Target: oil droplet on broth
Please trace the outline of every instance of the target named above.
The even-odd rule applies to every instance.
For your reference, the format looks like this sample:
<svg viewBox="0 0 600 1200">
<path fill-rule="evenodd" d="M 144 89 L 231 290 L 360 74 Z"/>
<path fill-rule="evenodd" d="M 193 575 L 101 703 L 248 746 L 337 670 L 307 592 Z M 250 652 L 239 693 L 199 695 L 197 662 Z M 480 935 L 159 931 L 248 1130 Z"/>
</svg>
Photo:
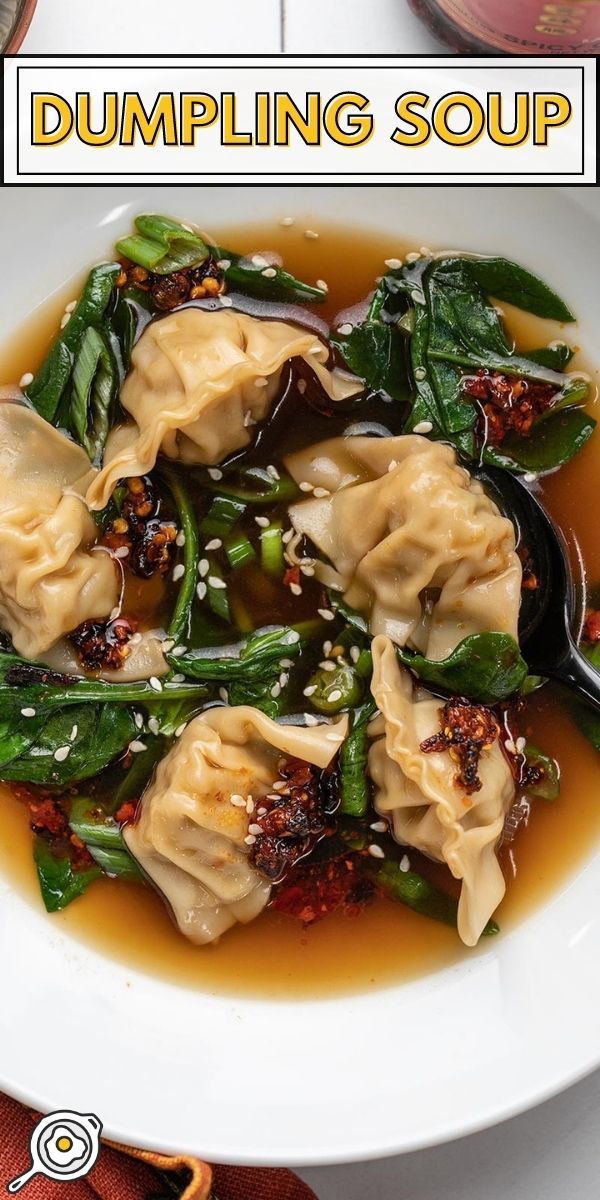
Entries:
<svg viewBox="0 0 600 1200">
<path fill-rule="evenodd" d="M 480 951 L 465 951 L 453 930 L 426 920 L 397 905 L 380 900 L 355 919 L 335 915 L 306 930 L 290 918 L 268 911 L 251 925 L 231 930 L 218 945 L 198 948 L 187 943 L 175 929 L 160 899 L 147 887 L 104 879 L 64 912 L 47 918 L 66 932 L 89 943 L 131 967 L 211 992 L 291 997 L 373 989 L 442 968 Z M 574 726 L 555 689 L 547 688 L 527 704 L 527 735 L 560 760 L 562 778 L 561 798 L 553 804 L 536 801 L 531 821 L 500 854 L 509 889 L 496 917 L 504 932 L 550 896 L 592 852 L 600 833 L 597 754 Z M 308 281 L 326 280 L 330 292 L 320 311 L 326 320 L 368 294 L 387 257 L 402 257 L 412 246 L 389 236 L 366 236 L 360 231 L 319 227 L 319 239 L 305 239 L 304 228 L 315 228 L 314 217 L 285 228 L 277 221 L 265 226 L 211 232 L 243 252 L 269 248 L 282 254 L 287 268 Z M 586 560 L 591 581 L 600 580 L 600 550 L 594 525 L 600 446 L 600 434 L 574 462 L 544 482 L 543 493 L 556 518 L 575 530 Z M 40 907 L 26 811 L 5 786 L 0 784 L 0 869 Z M 0 381 L 17 380 L 42 360 L 66 302 L 74 297 L 73 284 L 61 302 L 44 307 L 0 354 Z M 504 306 L 508 323 L 519 344 L 528 347 L 565 333 Z"/>
</svg>

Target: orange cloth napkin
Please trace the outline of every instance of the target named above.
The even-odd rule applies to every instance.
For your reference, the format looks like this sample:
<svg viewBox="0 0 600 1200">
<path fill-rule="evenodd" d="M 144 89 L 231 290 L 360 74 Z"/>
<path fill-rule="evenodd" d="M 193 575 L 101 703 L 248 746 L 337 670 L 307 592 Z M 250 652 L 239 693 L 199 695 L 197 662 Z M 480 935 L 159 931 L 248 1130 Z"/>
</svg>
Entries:
<svg viewBox="0 0 600 1200">
<path fill-rule="evenodd" d="M 290 1171 L 282 1169 L 239 1168 L 208 1164 L 189 1156 L 169 1157 L 105 1142 L 97 1163 L 86 1178 L 66 1184 L 38 1176 L 26 1185 L 23 1191 L 24 1200 L 167 1200 L 168 1192 L 161 1171 L 169 1176 L 174 1188 L 172 1195 L 184 1200 L 259 1200 L 317 1200 L 313 1192 Z M 7 1183 L 29 1166 L 29 1147 L 31 1132 L 37 1118 L 28 1109 L 11 1098 L 0 1093 L 0 1195 L 4 1195 Z"/>
</svg>

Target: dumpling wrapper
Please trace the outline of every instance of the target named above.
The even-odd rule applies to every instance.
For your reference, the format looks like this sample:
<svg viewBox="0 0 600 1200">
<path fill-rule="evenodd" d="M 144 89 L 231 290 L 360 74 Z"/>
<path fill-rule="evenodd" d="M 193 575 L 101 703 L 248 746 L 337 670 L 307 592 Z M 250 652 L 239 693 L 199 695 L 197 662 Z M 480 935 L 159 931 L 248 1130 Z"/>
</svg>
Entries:
<svg viewBox="0 0 600 1200">
<path fill-rule="evenodd" d="M 270 885 L 251 863 L 245 839 L 252 819 L 244 808 L 232 805 L 230 796 L 266 796 L 279 776 L 277 766 L 280 756 L 297 757 L 324 769 L 337 753 L 347 733 L 348 717 L 312 728 L 278 724 L 251 706 L 213 708 L 192 720 L 172 750 L 160 763 L 153 781 L 144 795 L 138 821 L 123 830 L 127 847 L 169 903 L 181 932 L 198 945 L 213 941 L 237 922 L 248 923 L 260 913 L 269 900 Z"/>
<path fill-rule="evenodd" d="M 31 660 L 40 657 L 65 634 L 87 619 L 107 617 L 117 602 L 119 586 L 114 564 L 108 555 L 91 551 L 97 536 L 97 526 L 82 499 L 95 474 L 84 451 L 22 403 L 0 402 L 0 625 L 9 632 L 17 653 Z"/>
<path fill-rule="evenodd" d="M 517 639 L 522 570 L 515 548 L 515 530 L 469 473 L 458 465 L 452 448 L 417 435 L 388 438 L 334 438 L 288 456 L 285 464 L 295 480 L 328 490 L 330 497 L 308 499 L 291 505 L 289 514 L 297 533 L 307 535 L 331 565 L 316 561 L 315 574 L 320 581 L 343 593 L 346 603 L 368 618 L 371 633 L 388 635 L 397 645 L 410 644 L 431 658 L 442 660 L 468 635 L 489 631 L 507 632 Z"/>
<path fill-rule="evenodd" d="M 330 352 L 314 333 L 282 321 L 261 320 L 225 307 L 215 312 L 191 307 L 152 322 L 143 333 L 132 354 L 132 369 L 121 391 L 121 402 L 136 424 L 119 429 L 108 441 L 104 467 L 89 489 L 88 501 L 92 509 L 104 508 L 119 478 L 146 474 L 153 469 L 159 452 L 188 464 L 214 465 L 251 442 L 251 425 L 266 418 L 278 390 L 283 367 L 292 358 L 304 358 L 333 400 L 343 399 L 364 388 L 360 382 L 326 367 Z"/>
<path fill-rule="evenodd" d="M 372 643 L 374 666 L 372 692 L 381 714 L 369 727 L 373 739 L 368 758 L 369 772 L 375 786 L 375 806 L 378 813 L 392 822 L 393 834 L 399 843 L 415 849 L 435 860 L 447 864 L 453 876 L 462 882 L 458 911 L 458 932 L 465 945 L 474 946 L 505 893 L 505 881 L 495 853 L 503 827 L 505 816 L 515 799 L 515 785 L 510 767 L 497 741 L 482 753 L 479 770 L 482 789 L 469 796 L 456 783 L 456 767 L 447 751 L 423 754 L 420 743 L 440 730 L 439 715 L 443 703 L 422 689 L 414 693 L 412 675 L 398 663 L 392 642 L 380 635 Z"/>
</svg>

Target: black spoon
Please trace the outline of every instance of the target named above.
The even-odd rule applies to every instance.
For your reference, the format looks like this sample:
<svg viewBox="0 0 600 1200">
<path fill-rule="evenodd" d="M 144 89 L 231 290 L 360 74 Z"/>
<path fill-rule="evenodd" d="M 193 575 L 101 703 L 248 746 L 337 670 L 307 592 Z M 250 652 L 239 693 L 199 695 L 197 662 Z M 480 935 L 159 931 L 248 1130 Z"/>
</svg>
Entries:
<svg viewBox="0 0 600 1200">
<path fill-rule="evenodd" d="M 578 648 L 572 632 L 577 616 L 576 591 L 566 541 L 536 496 L 519 477 L 495 468 L 487 467 L 475 473 L 485 488 L 517 529 L 518 541 L 526 547 L 531 557 L 539 587 L 523 592 L 519 626 L 520 641 L 524 656 L 532 673 L 558 681 L 600 711 L 600 675 Z"/>
</svg>

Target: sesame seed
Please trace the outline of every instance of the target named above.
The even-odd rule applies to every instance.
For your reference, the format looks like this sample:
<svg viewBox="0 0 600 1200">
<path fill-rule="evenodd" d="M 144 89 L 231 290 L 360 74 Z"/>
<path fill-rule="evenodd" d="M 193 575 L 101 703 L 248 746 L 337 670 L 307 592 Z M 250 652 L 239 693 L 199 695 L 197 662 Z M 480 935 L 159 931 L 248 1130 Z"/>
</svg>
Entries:
<svg viewBox="0 0 600 1200">
<path fill-rule="evenodd" d="M 517 752 L 521 754 L 524 752 L 526 744 L 526 738 L 522 737 L 517 738 L 515 744 Z"/>
<path fill-rule="evenodd" d="M 250 823 L 248 829 L 249 829 L 249 833 L 256 836 L 260 836 L 263 832 L 261 826 L 255 823 Z"/>
<path fill-rule="evenodd" d="M 220 481 L 223 477 L 223 472 L 218 468 L 212 467 L 208 467 L 208 473 L 210 477 L 213 481 Z"/>
<path fill-rule="evenodd" d="M 205 599 L 207 592 L 207 586 L 204 581 L 200 581 L 196 588 L 196 593 L 198 600 L 202 601 Z"/>
<path fill-rule="evenodd" d="M 248 428 L 249 427 L 256 425 L 256 421 L 252 415 L 249 409 L 244 416 L 244 427 Z"/>
<path fill-rule="evenodd" d="M 279 664 L 281 668 L 286 669 L 290 669 L 294 666 L 293 660 L 285 658 L 287 659 L 281 659 Z"/>
<path fill-rule="evenodd" d="M 302 395 L 306 393 L 307 387 L 307 382 L 303 379 L 299 379 L 297 382 L 297 388 L 298 392 Z"/>
<path fill-rule="evenodd" d="M 407 855 L 404 855 L 400 861 L 399 865 L 399 869 L 404 873 L 408 872 L 410 869 L 410 861 Z"/>
<path fill-rule="evenodd" d="M 216 550 L 222 547 L 222 540 L 219 538 L 214 538 L 205 545 L 205 551 L 211 551 Z"/>
<path fill-rule="evenodd" d="M 244 842 L 248 845 L 250 846 L 252 845 L 256 842 L 256 838 L 253 834 L 249 834 L 244 838 Z"/>
<path fill-rule="evenodd" d="M 175 540 L 177 547 L 182 547 L 185 545 L 186 537 L 184 530 L 180 530 L 177 535 Z"/>
<path fill-rule="evenodd" d="M 344 336 L 349 336 L 352 332 L 354 327 L 353 327 L 352 323 L 346 322 L 348 323 L 344 323 L 338 327 L 338 332 Z"/>
<path fill-rule="evenodd" d="M 183 656 L 186 652 L 186 646 L 178 645 L 173 648 L 171 652 L 172 657 L 179 657 Z"/>
<path fill-rule="evenodd" d="M 533 482 L 537 479 L 537 475 L 532 472 L 526 472 L 523 477 L 525 482 Z"/>
<path fill-rule="evenodd" d="M 268 261 L 262 255 L 256 254 L 252 256 L 251 261 L 253 265 L 260 268 L 264 267 L 268 267 Z"/>
<path fill-rule="evenodd" d="M 245 798 L 241 795 L 237 794 L 232 794 L 230 797 L 230 802 L 233 806 L 246 808 L 246 802 Z"/>
<path fill-rule="evenodd" d="M 159 678 L 155 676 L 151 676 L 149 679 L 149 683 L 152 688 L 157 692 L 161 692 L 163 690 L 163 686 Z"/>
<path fill-rule="evenodd" d="M 314 240 L 319 238 L 319 234 L 313 230 L 308 229 L 303 232 L 305 237 L 310 240 Z"/>
<path fill-rule="evenodd" d="M 252 795 L 248 795 L 246 801 L 246 811 L 249 816 L 254 812 L 255 807 Z"/>
<path fill-rule="evenodd" d="M 224 687 L 219 687 L 218 693 L 220 698 L 224 704 L 229 704 L 229 697 L 227 689 Z"/>
<path fill-rule="evenodd" d="M 268 386 L 269 381 L 267 377 L 261 376 L 257 376 L 254 381 L 254 386 L 260 388 Z"/>
<path fill-rule="evenodd" d="M 425 420 L 418 423 L 414 428 L 413 432 L 417 434 L 426 434 L 432 431 L 434 425 L 429 421 Z"/>
<path fill-rule="evenodd" d="M 309 697 L 313 695 L 317 690 L 317 685 L 309 685 L 303 689 L 303 694 L 305 697 Z"/>
<path fill-rule="evenodd" d="M 162 649 L 164 653 L 168 653 L 174 647 L 175 643 L 173 639 L 165 639 L 162 643 Z"/>
<path fill-rule="evenodd" d="M 294 529 L 289 529 L 282 535 L 282 539 L 283 543 L 287 545 L 290 541 L 294 535 Z"/>
<path fill-rule="evenodd" d="M 203 578 L 208 574 L 209 568 L 209 561 L 205 558 L 201 558 L 198 564 L 198 571 L 199 575 Z"/>
<path fill-rule="evenodd" d="M 383 821 L 376 821 L 370 824 L 370 829 L 375 832 L 379 833 L 383 833 L 387 831 L 388 827 L 387 822 Z"/>
<path fill-rule="evenodd" d="M 261 272 L 264 277 L 269 278 L 275 278 L 277 274 L 276 269 L 272 267 L 268 267 Z"/>
<path fill-rule="evenodd" d="M 508 752 L 513 755 L 517 753 L 516 745 L 513 740 L 509 738 L 505 742 L 505 747 Z"/>
<path fill-rule="evenodd" d="M 324 670 L 330 672 L 336 670 L 336 665 L 332 660 L 327 659 L 319 663 L 319 666 Z"/>
<path fill-rule="evenodd" d="M 279 682 L 276 682 L 270 690 L 270 694 L 273 698 L 277 698 L 281 692 L 281 686 Z"/>
<path fill-rule="evenodd" d="M 354 644 L 350 649 L 350 657 L 352 662 L 357 663 L 360 656 L 360 648 Z"/>
<path fill-rule="evenodd" d="M 328 285 L 325 281 L 321 279 L 317 279 L 316 284 L 317 288 L 321 290 L 326 292 L 329 290 Z"/>
<path fill-rule="evenodd" d="M 397 460 L 391 460 L 388 466 L 388 473 L 390 473 L 397 468 L 398 464 Z"/>
<path fill-rule="evenodd" d="M 268 810 L 264 807 L 259 807 L 257 810 L 257 816 L 261 817 L 266 815 Z"/>
<path fill-rule="evenodd" d="M 53 756 L 57 762 L 61 762 L 65 761 L 68 757 L 71 751 L 71 745 L 66 745 L 56 749 Z"/>
<path fill-rule="evenodd" d="M 421 257 L 419 252 L 413 251 L 406 254 L 406 262 L 411 263 L 415 262 Z"/>
<path fill-rule="evenodd" d="M 423 381 L 426 377 L 427 373 L 425 367 L 417 367 L 414 372 L 415 378 L 419 381 Z"/>
<path fill-rule="evenodd" d="M 129 547 L 123 546 L 114 551 L 114 558 L 121 560 L 126 558 L 129 554 Z"/>
<path fill-rule="evenodd" d="M 305 725 L 310 726 L 315 726 L 319 724 L 319 719 L 312 714 L 307 713 L 303 715 L 305 720 Z"/>
<path fill-rule="evenodd" d="M 72 728 L 71 732 L 69 736 L 69 741 L 73 743 L 76 738 L 78 733 L 78 725 L 74 724 Z"/>
<path fill-rule="evenodd" d="M 286 640 L 286 644 L 290 645 L 298 643 L 300 640 L 300 633 L 296 630 L 291 630 L 287 636 Z"/>
<path fill-rule="evenodd" d="M 216 590 L 221 590 L 226 589 L 227 585 L 224 579 L 214 576 L 208 576 L 208 583 L 210 587 Z"/>
<path fill-rule="evenodd" d="M 282 672 L 279 677 L 279 684 L 282 689 L 287 686 L 289 680 L 289 676 L 286 672 Z"/>
<path fill-rule="evenodd" d="M 327 497 L 331 494 L 329 490 L 323 487 L 314 487 L 314 496 L 317 498 L 323 498 Z"/>
<path fill-rule="evenodd" d="M 136 754 L 145 751 L 147 748 L 145 743 L 140 740 L 133 740 L 129 745 L 129 749 L 132 753 Z"/>
<path fill-rule="evenodd" d="M 60 329 L 64 329 L 69 322 L 70 318 L 70 313 L 65 313 L 62 318 L 60 324 Z"/>
<path fill-rule="evenodd" d="M 32 707 L 21 708 L 21 715 L 28 718 L 32 717 L 36 715 L 36 709 Z"/>
<path fill-rule="evenodd" d="M 381 847 L 375 844 L 371 844 L 368 848 L 368 852 L 372 857 L 376 858 L 381 859 L 385 858 L 385 854 Z"/>
<path fill-rule="evenodd" d="M 185 675 L 181 674 L 174 674 L 171 679 L 171 683 L 176 684 L 180 683 L 185 682 Z"/>
<path fill-rule="evenodd" d="M 300 568 L 301 571 L 305 576 L 310 577 L 314 576 L 315 570 L 313 566 L 303 564 Z"/>
<path fill-rule="evenodd" d="M 151 733 L 153 733 L 156 737 L 160 731 L 160 727 L 158 719 L 154 716 L 151 716 L 148 721 L 148 727 Z"/>
<path fill-rule="evenodd" d="M 177 564 L 174 568 L 172 572 L 172 578 L 174 582 L 175 582 L 182 578 L 185 572 L 185 568 L 183 564 Z"/>
<path fill-rule="evenodd" d="M 339 689 L 333 689 L 327 697 L 327 700 L 332 703 L 337 703 L 342 697 L 342 691 Z"/>
<path fill-rule="evenodd" d="M 218 298 L 222 306 L 227 307 L 232 307 L 233 302 L 230 297 L 220 294 Z"/>
<path fill-rule="evenodd" d="M 134 715 L 134 722 L 137 729 L 142 729 L 144 722 L 144 718 L 142 713 L 136 712 Z"/>
<path fill-rule="evenodd" d="M 255 522 L 259 527 L 264 528 L 269 527 L 270 523 L 269 518 L 262 516 L 255 516 Z"/>
<path fill-rule="evenodd" d="M 282 780 L 278 780 L 273 783 L 272 788 L 273 792 L 281 792 L 285 790 L 287 786 L 286 782 Z"/>
<path fill-rule="evenodd" d="M 307 481 L 303 481 L 299 483 L 299 489 L 303 492 L 309 492 L 313 491 L 313 485 Z"/>
<path fill-rule="evenodd" d="M 178 738 L 182 735 L 186 728 L 186 722 L 182 722 L 175 730 L 175 737 Z"/>
<path fill-rule="evenodd" d="M 25 388 L 29 386 L 33 382 L 34 376 L 32 373 L 28 372 L 21 377 L 19 384 L 20 388 Z"/>
<path fill-rule="evenodd" d="M 402 260 L 397 258 L 390 258 L 385 260 L 385 266 L 391 269 L 399 269 L 402 265 Z"/>
<path fill-rule="evenodd" d="M 227 259 L 222 259 L 217 261 L 217 266 L 220 270 L 227 271 L 231 266 L 231 260 Z"/>
<path fill-rule="evenodd" d="M 290 592 L 295 596 L 300 596 L 302 593 L 302 588 L 300 584 L 293 582 L 289 584 L 290 588 Z"/>
<path fill-rule="evenodd" d="M 287 216 L 280 220 L 280 224 L 285 227 L 288 227 L 294 224 L 295 218 Z"/>
<path fill-rule="evenodd" d="M 333 644 L 329 639 L 323 642 L 322 650 L 323 648 L 323 653 L 327 658 L 331 653 Z"/>
<path fill-rule="evenodd" d="M 325 620 L 330 621 L 335 618 L 335 613 L 330 609 L 321 608 L 317 609 L 318 614 Z"/>
<path fill-rule="evenodd" d="M 269 464 L 266 469 L 268 474 L 275 480 L 279 480 L 280 476 L 279 472 L 273 464 Z"/>
</svg>

